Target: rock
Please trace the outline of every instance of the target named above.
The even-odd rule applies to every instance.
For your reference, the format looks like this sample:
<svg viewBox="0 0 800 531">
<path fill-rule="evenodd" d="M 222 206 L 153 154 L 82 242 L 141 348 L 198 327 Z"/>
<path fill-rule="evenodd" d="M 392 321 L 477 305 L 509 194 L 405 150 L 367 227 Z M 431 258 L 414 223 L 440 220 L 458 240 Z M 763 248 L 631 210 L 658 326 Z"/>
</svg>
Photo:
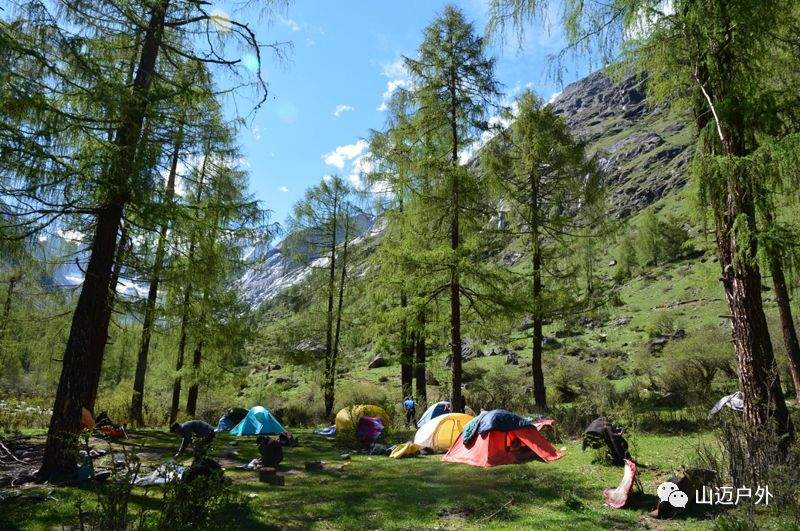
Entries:
<svg viewBox="0 0 800 531">
<path fill-rule="evenodd" d="M 677 329 L 671 334 L 671 338 L 675 340 L 677 340 L 682 339 L 686 337 L 686 331 L 683 329 Z"/>
<path fill-rule="evenodd" d="M 602 320 L 597 318 L 593 318 L 582 316 L 578 319 L 578 323 L 585 328 L 594 329 L 602 326 Z"/>
<path fill-rule="evenodd" d="M 430 370 L 427 370 L 426 373 L 425 377 L 426 383 L 427 385 L 438 386 L 441 384 L 439 382 Z"/>
<path fill-rule="evenodd" d="M 530 315 L 527 315 L 523 316 L 522 320 L 519 326 L 518 325 L 518 330 L 523 331 L 529 330 L 530 329 L 534 326 L 533 317 Z"/>
<path fill-rule="evenodd" d="M 271 370 L 279 370 L 283 367 L 279 364 L 275 364 L 271 366 Z"/>
<path fill-rule="evenodd" d="M 631 322 L 632 318 L 630 317 L 621 317 L 614 320 L 609 323 L 615 326 L 622 326 L 626 325 Z"/>
<path fill-rule="evenodd" d="M 501 259 L 502 263 L 507 267 L 511 267 L 517 263 L 523 255 L 518 252 L 510 251 L 502 254 Z"/>
<path fill-rule="evenodd" d="M 652 353 L 660 352 L 663 348 L 668 342 L 670 338 L 662 335 L 663 336 L 657 336 L 648 341 L 647 346 L 649 352 Z"/>
<path fill-rule="evenodd" d="M 609 261 L 608 266 L 609 267 L 613 267 L 617 265 L 617 261 L 612 259 L 612 260 Z"/>
<path fill-rule="evenodd" d="M 341 454 L 340 457 L 343 460 L 348 460 L 348 462 L 351 458 L 351 454 L 347 453 L 343 453 L 345 454 Z"/>
<path fill-rule="evenodd" d="M 448 355 L 445 359 L 443 364 L 445 368 L 448 368 L 452 367 L 452 355 Z"/>
<path fill-rule="evenodd" d="M 514 353 L 513 351 L 508 353 L 505 363 L 509 365 L 519 365 L 519 360 L 518 356 L 515 351 Z"/>
<path fill-rule="evenodd" d="M 626 375 L 626 371 L 624 369 L 621 365 L 616 365 L 608 372 L 608 379 L 613 380 L 620 380 Z"/>
<path fill-rule="evenodd" d="M 556 338 L 552 337 L 545 336 L 544 338 L 543 336 L 542 342 L 543 346 L 547 348 L 558 348 L 562 345 L 561 344 Z"/>
<path fill-rule="evenodd" d="M 471 339 L 466 338 L 462 340 L 462 359 L 466 360 L 483 357 L 485 356 L 484 352 L 479 348 L 475 344 Z"/>
<path fill-rule="evenodd" d="M 368 369 L 382 368 L 388 366 L 387 360 L 380 354 L 376 354 L 375 356 L 369 364 Z"/>
<path fill-rule="evenodd" d="M 322 461 L 305 461 L 304 466 L 306 471 L 322 471 L 324 468 Z"/>
</svg>

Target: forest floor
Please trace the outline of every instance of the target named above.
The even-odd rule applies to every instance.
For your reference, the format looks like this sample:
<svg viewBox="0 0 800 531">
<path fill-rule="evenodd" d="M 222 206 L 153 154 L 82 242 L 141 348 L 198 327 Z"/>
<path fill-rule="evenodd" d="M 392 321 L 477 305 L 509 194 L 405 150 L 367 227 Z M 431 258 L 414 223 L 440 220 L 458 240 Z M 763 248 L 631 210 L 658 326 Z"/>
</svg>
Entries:
<svg viewBox="0 0 800 531">
<path fill-rule="evenodd" d="M 278 472 L 285 476 L 285 486 L 276 486 L 259 482 L 257 471 L 235 469 L 258 455 L 254 437 L 218 436 L 213 449 L 243 501 L 242 510 L 230 515 L 227 523 L 237 529 L 403 529 L 416 528 L 453 529 L 457 528 L 596 529 L 714 529 L 720 515 L 669 520 L 655 520 L 646 514 L 654 508 L 656 487 L 693 460 L 697 446 L 711 438 L 706 434 L 671 435 L 639 434 L 632 438 L 631 450 L 639 462 L 643 493 L 634 494 L 627 508 L 616 510 L 604 506 L 603 489 L 618 485 L 623 469 L 594 463 L 595 452 L 582 452 L 576 439 L 555 444 L 566 451 L 565 457 L 552 463 L 535 462 L 484 469 L 442 462 L 438 455 L 397 460 L 382 456 L 352 454 L 349 459 L 341 457 L 347 450 L 333 442 L 313 435 L 310 430 L 296 430 L 301 446 L 287 449 Z M 98 500 L 93 487 L 28 486 L 0 492 L 0 529 L 58 529 L 79 524 L 78 507 L 91 511 Z M 96 469 L 108 468 L 112 455 L 125 449 L 136 451 L 142 463 L 142 475 L 168 461 L 180 441 L 164 431 L 148 430 L 135 432 L 122 444 L 92 439 L 93 448 L 109 452 L 95 461 Z M 132 513 L 158 510 L 161 487 L 135 488 L 131 500 Z M 762 528 L 785 528 L 771 515 L 759 516 Z M 305 471 L 305 461 L 322 460 L 325 468 L 316 472 Z M 394 432 L 387 443 L 408 440 L 412 432 Z M 41 442 L 41 434 L 30 437 L 29 443 Z"/>
</svg>

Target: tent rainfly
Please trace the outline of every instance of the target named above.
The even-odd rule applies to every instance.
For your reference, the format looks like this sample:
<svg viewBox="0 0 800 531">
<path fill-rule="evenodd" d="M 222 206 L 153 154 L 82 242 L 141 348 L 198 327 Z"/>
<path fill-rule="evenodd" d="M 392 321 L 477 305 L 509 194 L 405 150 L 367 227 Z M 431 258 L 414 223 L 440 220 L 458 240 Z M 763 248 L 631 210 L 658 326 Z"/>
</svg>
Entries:
<svg viewBox="0 0 800 531">
<path fill-rule="evenodd" d="M 282 433 L 286 431 L 280 423 L 272 414 L 269 410 L 261 406 L 255 406 L 249 410 L 247 414 L 230 432 L 231 435 L 239 436 L 248 435 L 274 435 Z"/>
</svg>

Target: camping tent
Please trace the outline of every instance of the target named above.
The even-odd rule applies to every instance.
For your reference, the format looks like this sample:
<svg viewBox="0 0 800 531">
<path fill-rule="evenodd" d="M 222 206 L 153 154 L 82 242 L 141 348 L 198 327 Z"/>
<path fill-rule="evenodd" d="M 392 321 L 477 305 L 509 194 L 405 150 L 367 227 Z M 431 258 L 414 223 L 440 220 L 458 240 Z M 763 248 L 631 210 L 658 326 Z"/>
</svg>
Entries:
<svg viewBox="0 0 800 531">
<path fill-rule="evenodd" d="M 465 443 L 463 432 L 443 458 L 443 461 L 468 464 L 473 466 L 486 467 L 523 462 L 534 455 L 545 461 L 551 461 L 561 458 L 564 454 L 557 449 L 538 431 L 541 427 L 551 425 L 554 421 L 549 419 L 533 422 L 533 426 L 525 426 L 506 431 L 495 429 L 476 434 L 469 442 Z"/>
<path fill-rule="evenodd" d="M 218 425 L 215 431 L 220 432 L 224 432 L 229 431 L 246 417 L 248 410 L 243 408 L 235 407 L 227 410 L 225 414 L 219 419 Z"/>
<path fill-rule="evenodd" d="M 424 447 L 428 447 L 440 451 L 447 451 L 458 438 L 465 426 L 474 417 L 461 413 L 452 413 L 438 416 L 417 430 L 414 439 L 414 443 Z"/>
<path fill-rule="evenodd" d="M 246 435 L 265 435 L 282 433 L 286 431 L 276 418 L 266 408 L 259 406 L 254 406 L 247 414 L 230 432 L 231 435 L 239 436 Z"/>
<path fill-rule="evenodd" d="M 360 416 L 356 430 L 356 439 L 363 444 L 372 444 L 379 438 L 384 429 L 384 425 L 379 417 L 365 416 Z"/>
<path fill-rule="evenodd" d="M 430 406 L 423 414 L 417 422 L 417 427 L 420 428 L 429 421 L 435 418 L 450 412 L 451 411 L 450 402 L 448 401 L 440 401 Z"/>
<path fill-rule="evenodd" d="M 380 418 L 384 426 L 389 425 L 389 416 L 381 407 L 374 405 L 365 405 L 361 404 L 342 409 L 336 414 L 335 425 L 338 432 L 354 430 L 358 419 L 363 416 L 376 417 Z"/>
</svg>

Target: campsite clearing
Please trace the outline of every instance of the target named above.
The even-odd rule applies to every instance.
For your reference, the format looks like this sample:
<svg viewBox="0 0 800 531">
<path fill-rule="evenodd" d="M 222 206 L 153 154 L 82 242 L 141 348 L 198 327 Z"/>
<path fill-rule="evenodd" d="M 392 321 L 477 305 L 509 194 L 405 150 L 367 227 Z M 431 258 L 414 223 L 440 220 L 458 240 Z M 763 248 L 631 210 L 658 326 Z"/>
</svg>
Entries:
<svg viewBox="0 0 800 531">
<path fill-rule="evenodd" d="M 653 508 L 657 485 L 683 464 L 690 464 L 694 449 L 704 435 L 667 436 L 642 434 L 631 440 L 641 464 L 640 475 L 646 495 L 633 497 L 632 508 L 617 510 L 605 507 L 602 489 L 618 485 L 623 469 L 592 463 L 594 452 L 581 453 L 579 440 L 555 444 L 559 448 L 566 447 L 566 457 L 550 463 L 535 462 L 484 469 L 442 462 L 440 455 L 397 460 L 382 456 L 351 455 L 348 465 L 341 457 L 343 449 L 331 441 L 313 436 L 309 430 L 296 430 L 301 447 L 287 449 L 278 473 L 285 474 L 285 487 L 258 482 L 258 472 L 233 469 L 258 455 L 253 437 L 218 436 L 213 447 L 227 471 L 243 501 L 242 510 L 229 516 L 231 527 L 242 529 L 287 528 L 398 529 L 417 528 L 476 528 L 597 529 L 645 527 L 664 529 L 712 529 L 714 519 L 696 520 L 656 521 L 645 514 Z M 29 487 L 22 492 L 25 497 L 0 504 L 0 529 L 39 529 L 78 523 L 76 503 L 82 499 L 84 510 L 92 508 L 96 498 L 90 488 Z M 167 460 L 178 441 L 163 432 L 150 430 L 133 432 L 127 444 L 137 446 L 145 468 L 150 469 Z M 133 500 L 134 509 L 156 510 L 159 488 L 135 489 Z M 323 460 L 323 471 L 306 472 L 304 461 Z M 96 449 L 120 450 L 116 444 L 111 448 L 104 442 L 94 442 Z M 391 440 L 410 438 L 412 433 L 393 433 Z M 780 528 L 780 522 L 768 522 Z"/>
</svg>

